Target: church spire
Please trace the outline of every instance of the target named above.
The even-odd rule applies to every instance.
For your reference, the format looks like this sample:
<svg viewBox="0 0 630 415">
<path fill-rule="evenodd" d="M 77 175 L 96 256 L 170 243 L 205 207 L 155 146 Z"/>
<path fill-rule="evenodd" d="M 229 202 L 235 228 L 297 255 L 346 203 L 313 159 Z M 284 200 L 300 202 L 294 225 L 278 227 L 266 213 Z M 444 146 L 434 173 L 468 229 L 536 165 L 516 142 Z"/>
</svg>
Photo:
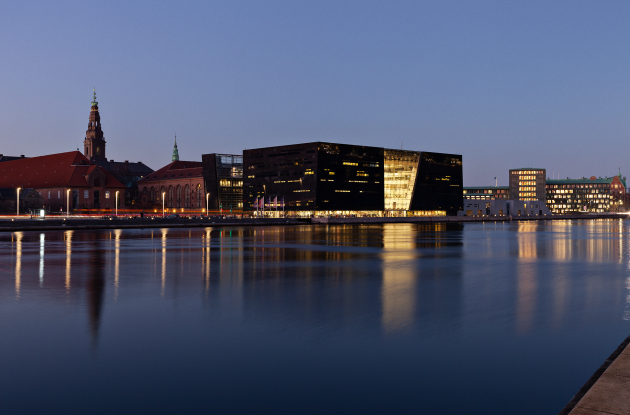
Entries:
<svg viewBox="0 0 630 415">
<path fill-rule="evenodd" d="M 92 161 L 102 160 L 106 160 L 105 153 L 105 144 L 106 144 L 101 126 L 98 104 L 96 100 L 96 90 L 94 87 L 93 92 L 93 100 L 91 104 L 91 108 L 88 125 L 84 142 L 84 155 Z"/>
<path fill-rule="evenodd" d="M 173 151 L 172 160 L 173 162 L 178 161 L 179 161 L 179 157 L 177 144 L 176 139 L 176 133 L 175 136 L 175 142 Z"/>
</svg>

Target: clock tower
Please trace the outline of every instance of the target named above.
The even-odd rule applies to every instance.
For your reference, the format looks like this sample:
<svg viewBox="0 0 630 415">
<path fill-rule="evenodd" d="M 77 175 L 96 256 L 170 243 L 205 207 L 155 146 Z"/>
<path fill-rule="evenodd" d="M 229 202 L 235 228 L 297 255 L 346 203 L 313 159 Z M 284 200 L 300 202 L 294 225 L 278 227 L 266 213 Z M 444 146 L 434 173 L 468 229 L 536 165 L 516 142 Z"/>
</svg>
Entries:
<svg viewBox="0 0 630 415">
<path fill-rule="evenodd" d="M 105 152 L 105 146 L 106 142 L 102 131 L 98 106 L 98 102 L 96 100 L 95 88 L 94 90 L 93 100 L 91 104 L 91 109 L 89 119 L 88 128 L 86 132 L 86 136 L 84 142 L 84 155 L 92 161 L 106 161 Z"/>
</svg>

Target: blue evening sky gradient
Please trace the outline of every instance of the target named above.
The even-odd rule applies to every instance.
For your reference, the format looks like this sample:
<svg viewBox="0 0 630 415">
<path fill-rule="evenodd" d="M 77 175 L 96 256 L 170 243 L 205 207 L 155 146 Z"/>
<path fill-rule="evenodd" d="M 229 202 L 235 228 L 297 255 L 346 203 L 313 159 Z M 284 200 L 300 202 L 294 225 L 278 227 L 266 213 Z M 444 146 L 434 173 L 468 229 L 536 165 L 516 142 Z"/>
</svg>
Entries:
<svg viewBox="0 0 630 415">
<path fill-rule="evenodd" d="M 173 134 L 177 132 L 181 160 L 200 160 L 203 152 L 241 153 L 242 149 L 320 140 L 397 148 L 422 150 L 463 154 L 465 186 L 493 184 L 495 175 L 506 186 L 509 168 L 532 166 L 573 177 L 622 173 L 630 176 L 626 147 L 630 130 L 630 2 L 626 1 L 311 1 L 228 1 L 197 2 L 131 1 L 1 2 L 0 18 L 0 154 L 35 156 L 81 148 L 87 126 L 92 89 L 96 85 L 109 158 L 145 162 L 155 170 L 171 161 Z"/>
</svg>

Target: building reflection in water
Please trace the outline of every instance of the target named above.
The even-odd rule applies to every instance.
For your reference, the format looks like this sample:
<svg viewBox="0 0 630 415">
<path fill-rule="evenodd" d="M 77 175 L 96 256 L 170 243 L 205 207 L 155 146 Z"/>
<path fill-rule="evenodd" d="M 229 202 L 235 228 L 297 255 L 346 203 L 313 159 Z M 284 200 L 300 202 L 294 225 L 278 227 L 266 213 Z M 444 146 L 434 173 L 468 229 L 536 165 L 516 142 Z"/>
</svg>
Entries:
<svg viewBox="0 0 630 415">
<path fill-rule="evenodd" d="M 105 263 L 104 253 L 105 249 L 98 235 L 90 241 L 91 250 L 89 251 L 88 268 L 88 276 L 86 284 L 89 315 L 92 336 L 94 341 L 96 341 L 100 324 L 105 290 L 105 277 L 104 273 Z"/>
<path fill-rule="evenodd" d="M 388 224 L 383 226 L 382 281 L 381 295 L 382 307 L 382 326 L 385 333 L 403 331 L 414 326 L 440 327 L 444 328 L 450 325 L 460 323 L 463 297 L 462 258 L 461 226 L 441 223 L 420 225 L 404 224 Z"/>
<path fill-rule="evenodd" d="M 390 332 L 402 330 L 411 325 L 414 320 L 416 296 L 416 251 L 413 224 L 393 225 L 386 224 L 383 228 L 383 243 L 382 264 L 383 270 L 381 295 L 382 299 L 382 324 L 385 332 Z"/>
<path fill-rule="evenodd" d="M 596 271 L 586 278 L 578 279 L 571 268 L 583 262 L 582 268 L 591 267 L 590 263 L 622 263 L 624 252 L 624 226 L 621 220 L 594 220 L 587 221 L 519 222 L 516 226 L 517 236 L 508 240 L 513 244 L 511 250 L 518 259 L 516 266 L 516 330 L 522 333 L 531 330 L 534 326 L 537 312 L 541 314 L 541 318 L 550 318 L 552 326 L 558 327 L 562 323 L 568 308 L 573 301 L 580 301 L 584 309 L 599 307 L 607 296 L 605 291 L 609 283 L 604 281 Z M 552 303 L 550 313 L 543 313 L 544 305 L 539 305 L 541 298 L 549 293 Z M 582 297 L 578 299 L 570 299 L 571 293 L 576 290 L 575 284 L 580 284 Z M 625 289 L 630 290 L 630 286 Z"/>
<path fill-rule="evenodd" d="M 539 255 L 537 248 L 537 241 L 538 233 L 536 232 L 538 224 L 537 222 L 522 222 L 518 224 L 518 233 L 516 239 L 518 247 L 518 260 L 516 272 L 517 293 L 516 318 L 517 331 L 522 332 L 529 331 L 533 325 L 536 306 L 537 294 L 537 277 L 536 260 Z"/>
<path fill-rule="evenodd" d="M 19 299 L 20 295 L 21 283 L 21 278 L 22 256 L 22 246 L 23 232 L 15 232 L 16 257 L 15 264 L 15 283 L 16 299 Z"/>
</svg>

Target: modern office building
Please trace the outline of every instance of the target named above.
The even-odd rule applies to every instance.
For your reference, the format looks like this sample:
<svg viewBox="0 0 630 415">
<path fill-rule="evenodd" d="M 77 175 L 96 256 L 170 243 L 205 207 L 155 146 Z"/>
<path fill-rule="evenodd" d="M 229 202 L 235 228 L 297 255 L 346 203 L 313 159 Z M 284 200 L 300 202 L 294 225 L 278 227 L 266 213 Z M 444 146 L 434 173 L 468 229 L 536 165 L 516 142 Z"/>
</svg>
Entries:
<svg viewBox="0 0 630 415">
<path fill-rule="evenodd" d="M 205 191 L 209 211 L 229 212 L 242 211 L 243 205 L 243 156 L 239 155 L 217 154 L 202 154 L 203 175 L 205 184 Z"/>
<path fill-rule="evenodd" d="M 547 180 L 546 189 L 546 203 L 549 209 L 554 213 L 563 214 L 585 212 L 605 212 L 610 210 L 611 204 L 611 183 L 614 178 L 598 178 L 594 177 L 589 178 L 552 180 Z"/>
<path fill-rule="evenodd" d="M 243 205 L 246 212 L 278 207 L 276 200 L 287 211 L 299 216 L 343 214 L 347 215 L 404 216 L 427 215 L 455 215 L 462 206 L 462 155 L 386 149 L 374 147 L 315 142 L 302 144 L 244 150 Z"/>
<path fill-rule="evenodd" d="M 509 186 L 487 186 L 483 187 L 463 187 L 463 195 L 465 199 L 476 200 L 507 200 L 509 195 Z"/>
<path fill-rule="evenodd" d="M 522 168 L 524 169 L 509 169 L 509 200 L 535 201 L 545 201 L 546 195 L 546 169 Z"/>
</svg>

